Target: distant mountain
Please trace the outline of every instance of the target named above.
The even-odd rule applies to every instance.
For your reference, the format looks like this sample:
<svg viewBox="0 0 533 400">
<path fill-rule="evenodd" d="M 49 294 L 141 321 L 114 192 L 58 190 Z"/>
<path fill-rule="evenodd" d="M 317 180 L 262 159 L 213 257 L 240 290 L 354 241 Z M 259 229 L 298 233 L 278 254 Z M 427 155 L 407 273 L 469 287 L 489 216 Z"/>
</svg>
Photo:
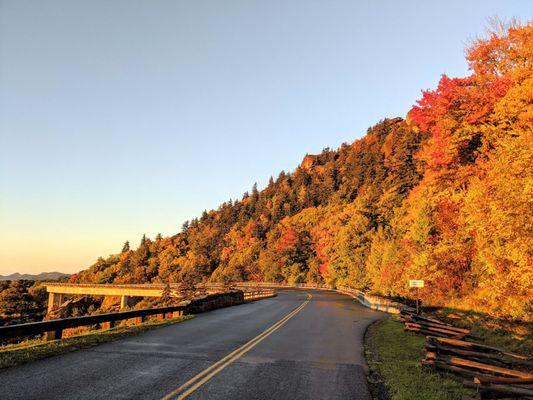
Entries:
<svg viewBox="0 0 533 400">
<path fill-rule="evenodd" d="M 36 275 L 30 274 L 25 274 L 15 273 L 8 275 L 0 275 L 0 280 L 33 280 L 37 281 L 46 280 L 50 280 L 62 278 L 66 278 L 71 275 L 59 272 L 44 272 Z"/>
</svg>

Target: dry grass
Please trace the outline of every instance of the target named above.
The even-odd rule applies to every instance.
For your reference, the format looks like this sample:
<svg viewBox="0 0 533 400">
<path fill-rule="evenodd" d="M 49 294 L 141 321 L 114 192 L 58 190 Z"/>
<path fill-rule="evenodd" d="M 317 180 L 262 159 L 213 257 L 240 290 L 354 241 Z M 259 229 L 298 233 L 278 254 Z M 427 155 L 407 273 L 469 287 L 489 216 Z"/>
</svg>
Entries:
<svg viewBox="0 0 533 400">
<path fill-rule="evenodd" d="M 443 308 L 432 312 L 435 316 L 456 326 L 470 329 L 474 338 L 472 340 L 518 353 L 533 356 L 533 324 L 527 322 L 495 318 L 482 313 L 448 308 Z"/>
</svg>

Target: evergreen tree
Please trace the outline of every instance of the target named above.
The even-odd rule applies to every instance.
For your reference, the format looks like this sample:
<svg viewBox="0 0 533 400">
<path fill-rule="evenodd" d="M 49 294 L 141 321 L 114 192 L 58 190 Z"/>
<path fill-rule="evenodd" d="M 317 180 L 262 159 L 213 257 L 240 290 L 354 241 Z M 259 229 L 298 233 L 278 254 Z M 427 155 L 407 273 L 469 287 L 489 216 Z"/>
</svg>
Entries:
<svg viewBox="0 0 533 400">
<path fill-rule="evenodd" d="M 172 297 L 172 293 L 169 282 L 167 283 L 164 288 L 162 292 L 162 297 L 161 295 L 160 301 L 163 305 L 167 306 L 171 306 L 174 302 L 175 300 L 173 296 Z"/>
<path fill-rule="evenodd" d="M 146 234 L 143 234 L 142 238 L 141 239 L 141 246 L 144 246 L 147 242 L 148 240 Z"/>
</svg>

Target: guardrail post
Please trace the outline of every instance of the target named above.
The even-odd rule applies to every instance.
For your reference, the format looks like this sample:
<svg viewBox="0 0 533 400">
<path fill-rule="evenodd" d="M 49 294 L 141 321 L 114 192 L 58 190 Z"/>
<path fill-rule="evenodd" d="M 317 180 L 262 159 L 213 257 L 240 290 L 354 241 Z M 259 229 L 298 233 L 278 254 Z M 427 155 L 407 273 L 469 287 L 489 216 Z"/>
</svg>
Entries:
<svg viewBox="0 0 533 400">
<path fill-rule="evenodd" d="M 109 321 L 107 322 L 103 322 L 101 325 L 102 329 L 109 329 L 114 328 L 115 324 L 115 321 Z"/>
<path fill-rule="evenodd" d="M 164 320 L 165 318 L 165 313 L 160 313 L 162 314 L 157 314 L 157 320 Z"/>
<path fill-rule="evenodd" d="M 59 330 L 50 331 L 45 333 L 44 337 L 45 341 L 49 341 L 58 340 L 62 338 L 62 329 L 57 329 Z"/>
<path fill-rule="evenodd" d="M 140 324 L 144 322 L 145 322 L 145 316 L 140 316 L 135 318 L 135 322 L 136 324 Z"/>
<path fill-rule="evenodd" d="M 184 313 L 180 310 L 178 311 L 174 311 L 172 314 L 172 318 L 176 318 L 182 316 L 183 314 Z"/>
</svg>

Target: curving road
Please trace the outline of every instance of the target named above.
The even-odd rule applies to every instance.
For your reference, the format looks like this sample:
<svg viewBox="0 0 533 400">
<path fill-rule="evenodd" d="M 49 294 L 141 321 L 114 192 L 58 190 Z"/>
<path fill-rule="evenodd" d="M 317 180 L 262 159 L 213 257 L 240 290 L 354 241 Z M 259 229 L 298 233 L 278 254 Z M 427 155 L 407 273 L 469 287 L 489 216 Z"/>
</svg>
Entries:
<svg viewBox="0 0 533 400">
<path fill-rule="evenodd" d="M 370 399 L 365 379 L 363 349 L 363 337 L 366 326 L 384 314 L 364 308 L 348 296 L 332 292 L 304 290 L 281 290 L 277 297 L 201 314 L 192 320 L 158 329 L 89 349 L 62 355 L 5 370 L 0 372 L 0 398 L 5 399 L 252 399 Z"/>
</svg>

